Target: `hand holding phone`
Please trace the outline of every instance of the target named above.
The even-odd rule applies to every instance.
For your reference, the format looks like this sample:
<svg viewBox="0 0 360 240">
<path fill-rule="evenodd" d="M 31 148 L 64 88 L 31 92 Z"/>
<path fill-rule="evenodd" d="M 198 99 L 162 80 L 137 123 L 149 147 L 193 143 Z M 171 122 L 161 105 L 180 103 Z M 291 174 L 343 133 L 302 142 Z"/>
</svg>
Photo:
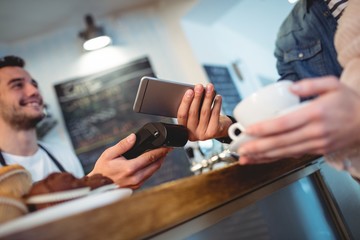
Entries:
<svg viewBox="0 0 360 240">
<path fill-rule="evenodd" d="M 178 109 L 180 105 L 182 99 L 185 93 L 189 89 L 193 89 L 194 85 L 190 84 L 175 82 L 146 76 L 141 79 L 133 107 L 133 109 L 135 112 L 168 117 L 176 118 Z"/>
</svg>

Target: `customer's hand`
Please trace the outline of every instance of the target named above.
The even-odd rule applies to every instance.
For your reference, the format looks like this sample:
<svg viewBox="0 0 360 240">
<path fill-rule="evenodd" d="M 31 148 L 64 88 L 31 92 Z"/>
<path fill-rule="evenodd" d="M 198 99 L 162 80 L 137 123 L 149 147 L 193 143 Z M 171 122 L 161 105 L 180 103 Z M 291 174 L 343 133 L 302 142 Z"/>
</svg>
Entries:
<svg viewBox="0 0 360 240">
<path fill-rule="evenodd" d="M 238 149 L 240 156 L 240 164 L 247 164 L 268 162 L 277 160 L 280 158 L 296 156 L 304 154 L 326 154 L 343 148 L 351 145 L 359 141 L 360 135 L 360 98 L 358 94 L 343 84 L 339 82 L 337 78 L 329 76 L 315 79 L 307 79 L 294 84 L 291 90 L 298 95 L 304 97 L 319 95 L 315 100 L 295 111 L 280 117 L 249 126 L 246 130 L 246 133 L 260 138 L 258 138 L 245 144 Z"/>
<path fill-rule="evenodd" d="M 97 161 L 93 170 L 88 174 L 91 175 L 99 173 L 110 178 L 121 187 L 126 187 L 136 189 L 140 187 L 143 183 L 146 180 L 156 172 L 161 166 L 166 155 L 172 149 L 168 148 L 161 148 L 149 151 L 136 158 L 128 160 L 121 155 L 129 150 L 134 145 L 136 138 L 136 134 L 130 134 L 128 137 L 122 140 L 115 145 L 105 150 Z"/>
<path fill-rule="evenodd" d="M 228 128 L 232 123 L 231 119 L 226 116 L 220 115 L 221 109 L 222 99 L 220 95 L 215 95 L 214 87 L 212 84 L 208 84 L 205 89 L 202 84 L 197 84 L 193 90 L 187 90 L 178 109 L 177 117 L 178 123 L 188 128 L 189 132 L 189 140 L 192 141 L 205 140 L 215 138 L 226 137 Z M 205 96 L 204 95 L 205 90 Z"/>
</svg>

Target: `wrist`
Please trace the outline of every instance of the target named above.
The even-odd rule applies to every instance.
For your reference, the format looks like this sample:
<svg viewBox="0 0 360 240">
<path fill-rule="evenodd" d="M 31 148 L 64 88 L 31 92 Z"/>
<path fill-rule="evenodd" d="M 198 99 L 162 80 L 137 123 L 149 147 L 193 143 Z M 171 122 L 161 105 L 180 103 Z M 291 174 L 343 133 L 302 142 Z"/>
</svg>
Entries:
<svg viewBox="0 0 360 240">
<path fill-rule="evenodd" d="M 221 129 L 219 137 L 228 137 L 228 130 L 231 125 L 237 121 L 232 117 L 230 116 L 220 116 L 220 121 L 222 126 L 221 128 L 223 129 Z"/>
<path fill-rule="evenodd" d="M 229 116 L 220 116 L 220 120 L 221 128 L 219 132 L 219 136 L 215 139 L 223 143 L 229 143 L 232 141 L 230 137 L 228 135 L 228 130 L 231 125 L 236 121 L 233 117 Z"/>
</svg>

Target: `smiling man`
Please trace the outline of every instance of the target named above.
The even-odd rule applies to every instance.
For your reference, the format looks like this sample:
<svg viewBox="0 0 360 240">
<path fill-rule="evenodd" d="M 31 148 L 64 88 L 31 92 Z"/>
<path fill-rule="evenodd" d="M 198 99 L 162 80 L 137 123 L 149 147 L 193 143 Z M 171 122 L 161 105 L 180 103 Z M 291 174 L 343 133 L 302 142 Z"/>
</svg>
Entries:
<svg viewBox="0 0 360 240">
<path fill-rule="evenodd" d="M 21 59 L 8 57 L 9 60 L 12 61 L 14 65 L 18 64 L 20 66 L 6 67 L 2 67 L 0 74 L 0 79 L 5 79 L 0 82 L 1 87 L 0 89 L 1 93 L 0 98 L 0 111 L 2 120 L 14 128 L 20 130 L 26 130 L 34 128 L 39 121 L 41 121 L 44 116 L 43 109 L 44 107 L 42 98 L 39 94 L 36 81 L 32 79 L 30 75 L 21 67 L 22 63 Z"/>
<path fill-rule="evenodd" d="M 39 91 L 37 83 L 24 68 L 25 63 L 21 58 L 13 56 L 7 56 L 0 59 L 0 167 L 12 164 L 19 164 L 25 167 L 32 175 L 33 181 L 37 181 L 42 179 L 52 172 L 69 172 L 73 174 L 77 177 L 82 177 L 84 172 L 78 159 L 72 151 L 57 144 L 42 143 L 37 140 L 36 129 L 36 124 L 44 118 L 44 106 L 43 99 Z M 137 188 L 158 169 L 160 168 L 165 156 L 170 149 L 162 148 L 149 151 L 130 161 L 124 158 L 122 154 L 129 150 L 135 142 L 136 138 L 135 134 L 130 134 L 128 137 L 122 140 L 114 146 L 105 150 L 96 163 L 89 175 L 99 173 L 110 178 L 116 183 L 122 187 Z"/>
</svg>

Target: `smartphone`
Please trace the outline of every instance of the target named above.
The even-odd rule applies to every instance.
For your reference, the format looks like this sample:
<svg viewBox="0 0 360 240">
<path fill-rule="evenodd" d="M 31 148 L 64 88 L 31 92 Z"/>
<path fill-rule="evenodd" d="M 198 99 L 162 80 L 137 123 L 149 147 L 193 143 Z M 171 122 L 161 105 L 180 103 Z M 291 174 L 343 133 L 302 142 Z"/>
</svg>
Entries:
<svg viewBox="0 0 360 240">
<path fill-rule="evenodd" d="M 167 117 L 176 118 L 178 109 L 180 105 L 182 99 L 185 93 L 189 89 L 193 89 L 195 85 L 177 82 L 150 77 L 144 76 L 141 80 L 138 89 L 133 107 L 133 109 L 135 112 Z"/>
</svg>

